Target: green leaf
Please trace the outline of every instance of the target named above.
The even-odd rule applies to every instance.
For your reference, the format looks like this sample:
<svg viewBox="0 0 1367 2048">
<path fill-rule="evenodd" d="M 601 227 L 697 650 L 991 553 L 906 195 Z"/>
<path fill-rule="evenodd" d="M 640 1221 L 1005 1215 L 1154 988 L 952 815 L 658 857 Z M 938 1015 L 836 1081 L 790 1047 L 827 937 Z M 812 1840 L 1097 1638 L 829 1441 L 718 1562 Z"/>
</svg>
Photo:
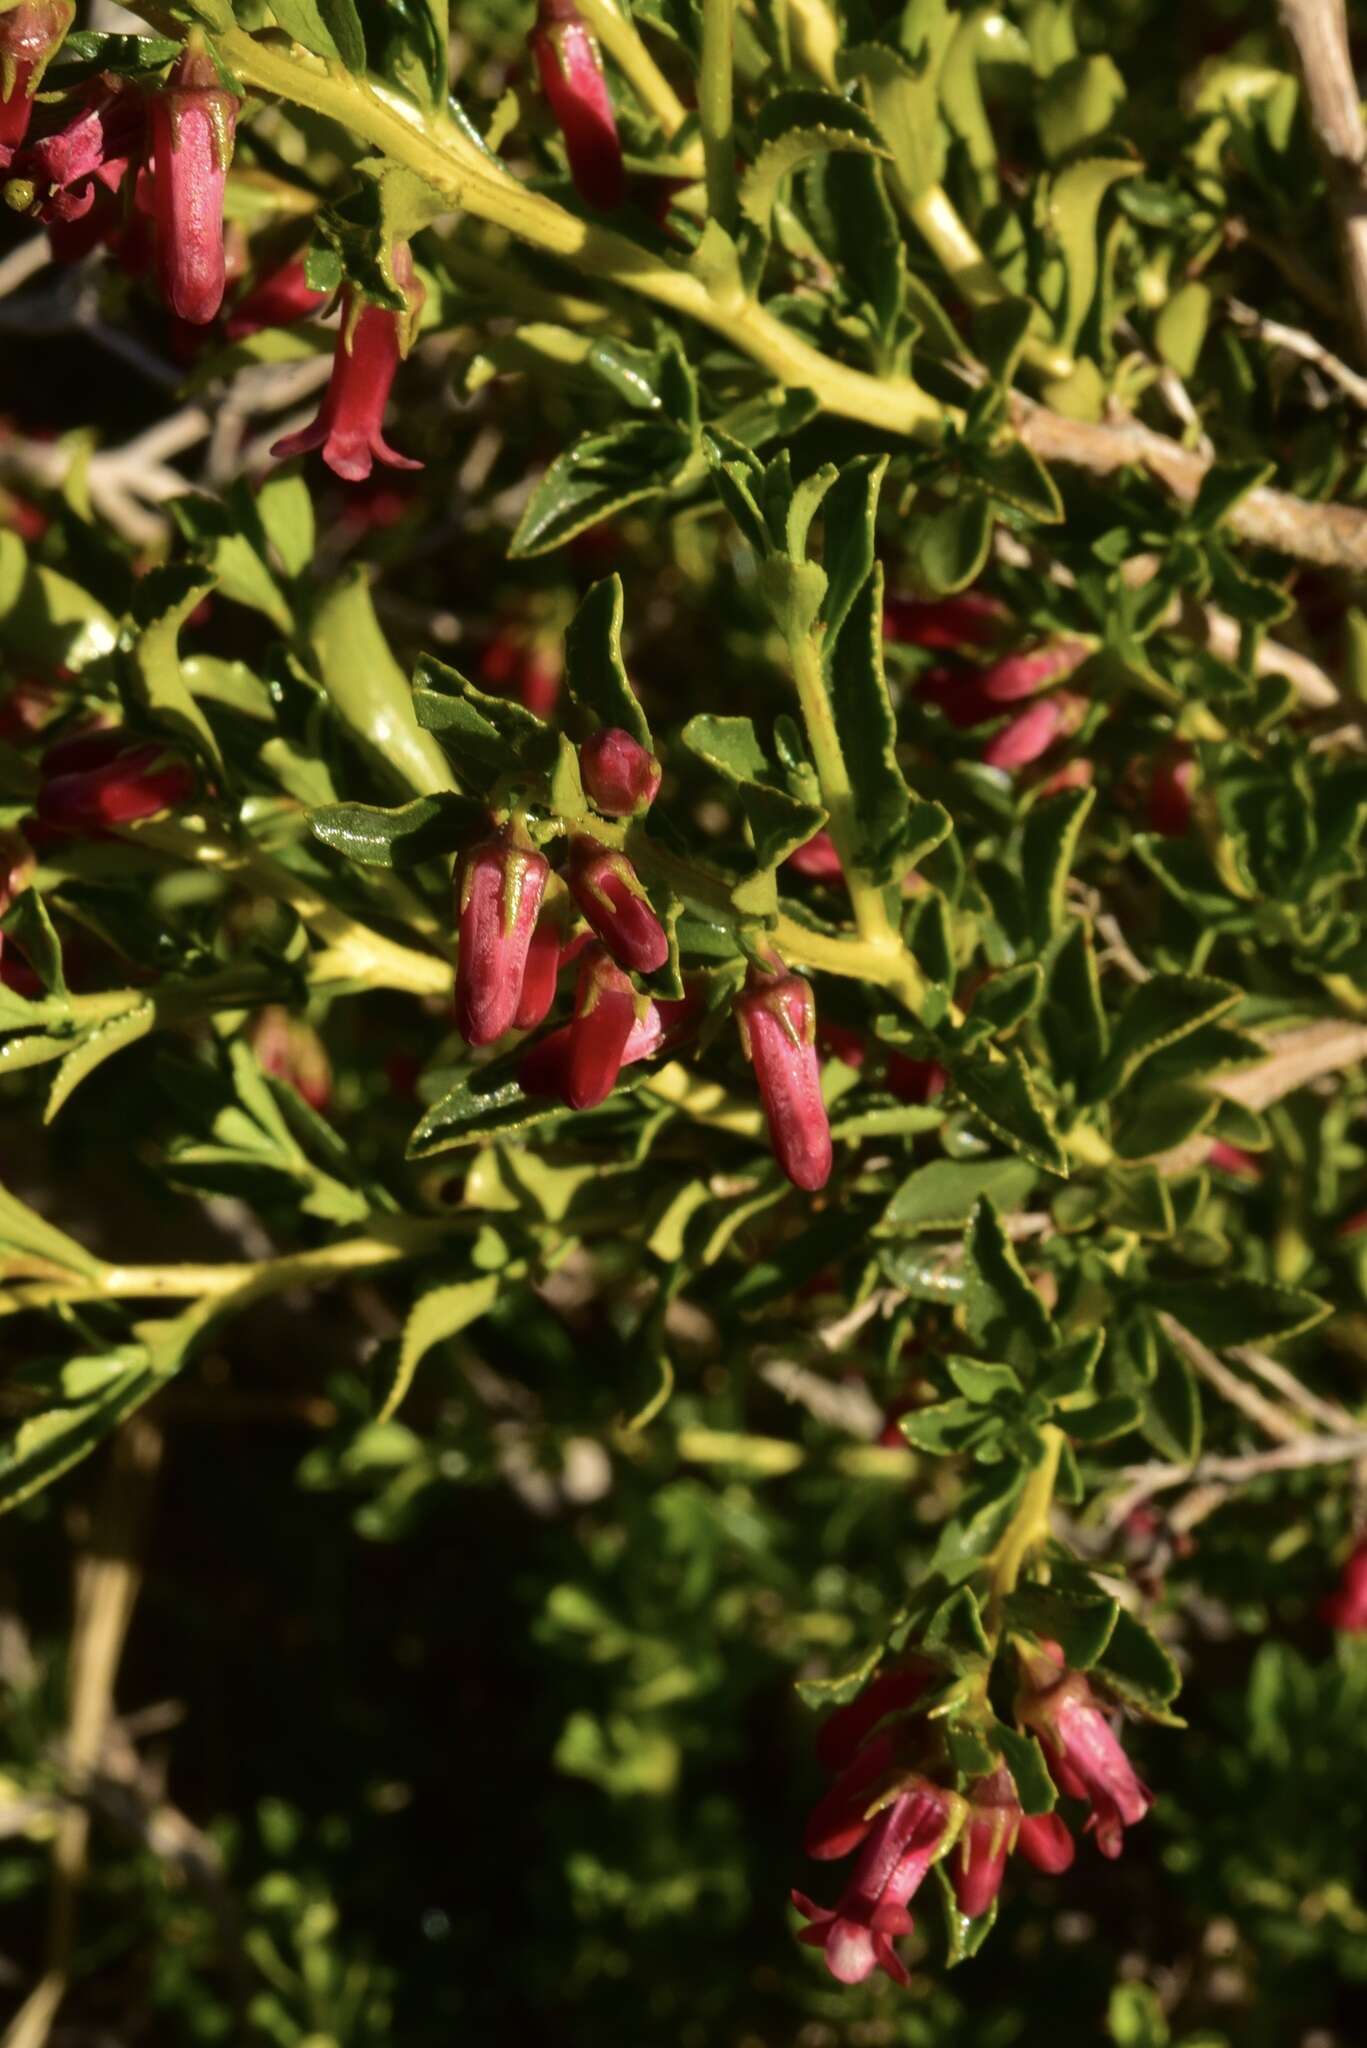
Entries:
<svg viewBox="0 0 1367 2048">
<path fill-rule="evenodd" d="M 854 858 L 860 869 L 877 881 L 899 880 L 915 855 L 907 852 L 906 840 L 912 819 L 909 790 L 896 755 L 897 728 L 882 663 L 883 576 L 879 563 L 850 602 L 837 639 L 826 655 L 826 671 L 834 718 L 854 797 Z"/>
<path fill-rule="evenodd" d="M 1055 954 L 1050 968 L 1048 994 L 1043 1021 L 1052 1061 L 1060 1079 L 1070 1079 L 1086 1090 L 1106 1053 L 1110 1034 L 1101 998 L 1099 977 L 1091 936 L 1085 924 L 1075 920 Z"/>
<path fill-rule="evenodd" d="M 1059 66 L 1039 88 L 1035 109 L 1036 124 L 1045 155 L 1055 161 L 1104 133 L 1127 96 L 1124 79 L 1109 55 L 1076 56 Z"/>
<path fill-rule="evenodd" d="M 22 1420 L 0 1444 L 0 1513 L 6 1512 L 46 1487 L 86 1456 L 128 1415 L 143 1403 L 160 1384 L 160 1376 L 150 1368 L 145 1346 L 127 1344 L 108 1356 L 117 1369 L 91 1397 L 48 1409 Z"/>
<path fill-rule="evenodd" d="M 1037 1171 L 1031 1163 L 1017 1158 L 976 1161 L 937 1160 L 914 1170 L 901 1184 L 885 1210 L 880 1227 L 906 1233 L 965 1224 L 980 1197 L 989 1196 L 998 1212 L 1007 1212 L 1023 1203 L 1036 1181 Z"/>
<path fill-rule="evenodd" d="M 992 1737 L 1014 1779 L 1023 1812 L 1028 1815 L 1041 1815 L 1053 1810 L 1057 1800 L 1057 1792 L 1037 1739 L 1032 1735 L 1020 1732 L 998 1721 L 993 1727 Z"/>
<path fill-rule="evenodd" d="M 1102 1655 L 1110 1641 L 1120 1609 L 1118 1601 L 1101 1594 L 1078 1594 L 1042 1584 L 1023 1584 L 1010 1595 L 1005 1605 L 1008 1624 L 1059 1644 L 1068 1667 L 1078 1670 L 1088 1670 Z"/>
<path fill-rule="evenodd" d="M 807 89 L 782 92 L 765 104 L 754 127 L 758 150 L 740 185 L 739 201 L 742 214 L 767 236 L 773 211 L 785 181 L 797 167 L 812 158 L 841 150 L 885 157 L 889 154 L 874 124 L 859 105 L 834 93 Z"/>
<path fill-rule="evenodd" d="M 1108 1689 L 1141 1712 L 1155 1718 L 1168 1718 L 1164 1712 L 1181 1689 L 1181 1677 L 1176 1665 L 1154 1636 L 1124 1608 L 1119 1608 L 1108 1644 L 1095 1666 Z"/>
<path fill-rule="evenodd" d="M 898 1430 L 912 1447 L 937 1456 L 959 1454 L 1000 1433 L 1001 1425 L 992 1418 L 983 1418 L 972 1401 L 959 1396 L 905 1413 L 898 1418 Z"/>
<path fill-rule="evenodd" d="M 980 1197 L 964 1235 L 965 1320 L 972 1339 L 986 1350 L 1005 1350 L 1019 1334 L 1039 1348 L 1049 1348 L 1057 1340 L 1053 1321 L 1029 1282 L 988 1198 Z"/>
<path fill-rule="evenodd" d="M 1117 181 L 1137 175 L 1141 165 L 1129 159 L 1090 158 L 1071 164 L 1051 180 L 1047 205 L 1047 224 L 1062 257 L 1064 277 L 1063 300 L 1056 313 L 1056 337 L 1065 349 L 1074 350 L 1094 296 L 1099 272 L 1098 247 L 1098 221 L 1105 195 Z"/>
<path fill-rule="evenodd" d="M 323 806 L 309 813 L 308 824 L 315 837 L 354 862 L 388 868 L 406 868 L 456 851 L 487 826 L 487 811 L 480 805 L 448 791 L 433 797 L 421 797 L 394 809 L 343 803 Z"/>
<path fill-rule="evenodd" d="M 1001 1394 L 1019 1395 L 1023 1390 L 1019 1375 L 1009 1365 L 986 1362 L 963 1356 L 948 1356 L 944 1362 L 951 1380 L 965 1398 L 976 1405 L 992 1405 Z"/>
<path fill-rule="evenodd" d="M 628 422 L 582 437 L 554 460 L 530 496 L 508 549 L 510 557 L 518 560 L 549 552 L 591 527 L 646 499 L 663 495 L 680 475 L 693 453 L 692 437 L 673 422 L 652 419 Z"/>
<path fill-rule="evenodd" d="M 883 1645 L 879 1644 L 868 1652 L 859 1662 L 835 1676 L 795 1680 L 795 1689 L 805 1705 L 815 1710 L 824 1711 L 847 1705 L 861 1693 L 874 1675 L 885 1654 Z"/>
<path fill-rule="evenodd" d="M 995 382 L 1008 388 L 1012 382 L 1021 354 L 1038 316 L 1033 303 L 1026 298 L 1011 297 L 995 300 L 976 309 L 971 316 L 970 329 L 974 350 Z"/>
<path fill-rule="evenodd" d="M 827 586 L 821 613 L 828 652 L 838 638 L 857 596 L 865 590 L 875 565 L 877 507 L 888 458 L 868 456 L 846 464 L 830 487 L 825 501 L 823 560 Z"/>
<path fill-rule="evenodd" d="M 426 1290 L 415 1303 L 407 1318 L 392 1377 L 378 1404 L 375 1419 L 381 1423 L 389 1421 L 400 1406 L 426 1353 L 479 1319 L 493 1306 L 500 1289 L 500 1275 L 489 1274 L 441 1283 Z"/>
<path fill-rule="evenodd" d="M 1217 1020 L 1240 1000 L 1241 990 L 1227 982 L 1194 975 L 1159 973 L 1134 988 L 1113 1027 L 1109 1052 L 1095 1089 L 1099 1096 L 1110 1095 L 1130 1081 L 1144 1062 L 1185 1036 Z"/>
<path fill-rule="evenodd" d="M 6 935 L 15 940 L 39 978 L 47 994 L 65 1000 L 68 993 L 63 969 L 61 946 L 45 903 L 36 889 L 30 886 L 22 890 L 13 901 L 0 922 Z M 6 858 L 3 842 L 0 842 L 0 868 L 4 865 Z"/>
<path fill-rule="evenodd" d="M 7 1189 L 0 1187 L 0 1273 L 14 1277 L 15 1261 L 34 1260 L 87 1279 L 98 1276 L 102 1264 L 78 1242 L 44 1219 Z"/>
<path fill-rule="evenodd" d="M 818 806 L 802 803 L 764 777 L 774 773 L 762 750 L 750 719 L 700 714 L 689 721 L 680 736 L 684 745 L 735 789 L 753 839 L 756 864 L 760 870 L 770 870 L 813 836 L 825 823 L 826 813 Z"/>
<path fill-rule="evenodd" d="M 1031 933 L 1041 948 L 1063 924 L 1067 881 L 1076 852 L 1078 840 L 1095 798 L 1095 789 L 1065 790 L 1033 805 L 1022 830 L 1021 869 L 1024 894 Z"/>
<path fill-rule="evenodd" d="M 980 490 L 969 488 L 949 503 L 917 521 L 910 536 L 909 559 L 916 584 L 932 597 L 949 595 L 962 590 L 978 579 L 985 565 L 991 544 L 994 516 L 991 499 Z"/>
<path fill-rule="evenodd" d="M 1200 1455 L 1203 1419 L 1199 1387 L 1191 1364 L 1160 1328 L 1156 1330 L 1156 1374 L 1146 1393 L 1146 1408 L 1143 1426 L 1145 1436 L 1162 1458 L 1193 1464 Z"/>
<path fill-rule="evenodd" d="M 263 531 L 289 578 L 300 577 L 314 559 L 316 537 L 311 495 L 302 475 L 285 473 L 269 477 L 256 494 L 255 503 Z"/>
<path fill-rule="evenodd" d="M 44 565 L 30 565 L 22 540 L 12 531 L 0 528 L 0 636 L 10 660 L 33 661 L 45 669 L 64 667 L 78 672 L 113 651 L 119 637 L 116 621 L 100 602 L 73 581 Z"/>
<path fill-rule="evenodd" d="M 1249 492 L 1264 485 L 1275 472 L 1275 465 L 1267 461 L 1252 459 L 1247 461 L 1215 463 L 1203 476 L 1195 499 L 1182 522 L 1187 531 L 1205 536 L 1214 532 Z"/>
<path fill-rule="evenodd" d="M 945 1524 L 930 1560 L 930 1570 L 941 1573 L 951 1584 L 957 1584 L 974 1572 L 1000 1541 L 1010 1523 L 1026 1477 L 1026 1466 L 1008 1458 L 976 1474 L 951 1519 Z"/>
<path fill-rule="evenodd" d="M 864 43 L 848 49 L 841 58 L 841 75 L 860 80 L 866 105 L 892 153 L 897 181 L 910 202 L 943 177 L 946 160 L 946 137 L 937 102 L 938 71 L 948 43 L 959 23 L 943 18 L 936 23 L 918 64 L 885 43 Z"/>
<path fill-rule="evenodd" d="M 149 999 L 105 1022 L 94 1026 L 62 1061 L 54 1080 L 44 1112 L 43 1123 L 51 1123 L 79 1084 L 109 1057 L 136 1042 L 151 1031 L 156 1021 L 155 1006 Z"/>
<path fill-rule="evenodd" d="M 1006 1144 L 1050 1173 L 1066 1178 L 1068 1164 L 1052 1125 L 1037 1094 L 1028 1068 L 1018 1051 L 1013 1050 L 1003 1059 L 989 1060 L 976 1054 L 953 1060 L 952 1083 L 972 1109 Z"/>
<path fill-rule="evenodd" d="M 308 636 L 317 672 L 335 712 L 391 784 L 408 794 L 426 795 L 455 788 L 451 771 L 440 745 L 419 727 L 408 682 L 390 650 L 376 617 L 365 570 L 357 567 L 342 574 L 327 586 L 313 614 Z"/>
<path fill-rule="evenodd" d="M 1249 1278 L 1206 1277 L 1199 1280 L 1152 1280 L 1143 1287 L 1142 1299 L 1171 1315 L 1197 1338 L 1216 1349 L 1234 1345 L 1278 1342 L 1316 1327 L 1333 1313 L 1332 1304 L 1309 1292 Z"/>
<path fill-rule="evenodd" d="M 1090 1444 L 1107 1442 L 1136 1428 L 1143 1419 L 1144 1407 L 1140 1401 L 1128 1395 L 1112 1395 L 1101 1398 L 1082 1408 L 1070 1407 L 1056 1411 L 1056 1420 L 1069 1436 L 1079 1442 Z"/>
<path fill-rule="evenodd" d="M 215 586 L 212 578 L 184 567 L 153 569 L 136 588 L 135 618 L 141 628 L 133 645 L 133 668 L 139 700 L 157 725 L 167 730 L 222 771 L 223 764 L 217 741 L 182 673 L 178 649 L 178 633 L 188 617 Z"/>
<path fill-rule="evenodd" d="M 593 585 L 582 600 L 565 634 L 565 681 L 570 694 L 604 726 L 627 730 L 647 750 L 653 746 L 649 725 L 628 677 L 620 650 L 624 603 L 621 578 L 615 573 Z"/>
</svg>

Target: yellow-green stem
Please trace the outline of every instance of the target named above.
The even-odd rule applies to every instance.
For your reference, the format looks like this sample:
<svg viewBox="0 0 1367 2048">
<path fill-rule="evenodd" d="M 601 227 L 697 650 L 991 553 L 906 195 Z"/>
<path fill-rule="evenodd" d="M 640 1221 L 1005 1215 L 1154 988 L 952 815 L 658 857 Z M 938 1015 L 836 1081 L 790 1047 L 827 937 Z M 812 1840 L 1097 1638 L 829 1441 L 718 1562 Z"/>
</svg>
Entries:
<svg viewBox="0 0 1367 2048">
<path fill-rule="evenodd" d="M 1059 1427 L 1049 1424 L 1040 1431 L 1045 1445 L 1043 1455 L 1029 1473 L 1011 1522 L 990 1559 L 991 1589 L 988 1624 L 994 1633 L 999 1629 L 1003 1603 L 1016 1588 L 1023 1565 L 1031 1552 L 1047 1541 L 1054 1490 L 1065 1439 Z"/>
<path fill-rule="evenodd" d="M 954 287 L 973 308 L 995 304 L 1009 296 L 1007 289 L 961 217 L 943 186 L 937 183 L 928 185 L 913 198 L 905 192 L 899 181 L 893 181 L 904 211 L 930 248 Z M 1033 334 L 1025 343 L 1024 360 L 1048 378 L 1063 379 L 1075 368 L 1070 353 Z"/>
<path fill-rule="evenodd" d="M 702 132 L 709 214 L 729 233 L 735 229 L 737 218 L 733 89 L 735 0 L 703 0 L 702 44 L 699 83 L 699 113 Z"/>
</svg>

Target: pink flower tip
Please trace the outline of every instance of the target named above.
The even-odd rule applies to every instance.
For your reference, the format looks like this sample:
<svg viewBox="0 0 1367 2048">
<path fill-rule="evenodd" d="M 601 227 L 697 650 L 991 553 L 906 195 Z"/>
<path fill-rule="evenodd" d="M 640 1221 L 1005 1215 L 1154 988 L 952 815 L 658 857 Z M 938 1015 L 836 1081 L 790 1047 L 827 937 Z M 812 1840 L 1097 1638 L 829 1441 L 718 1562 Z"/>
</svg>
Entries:
<svg viewBox="0 0 1367 2048">
<path fill-rule="evenodd" d="M 331 378 L 318 415 L 311 425 L 274 443 L 271 454 L 284 460 L 320 448 L 327 465 L 346 482 L 360 482 L 368 478 L 376 459 L 401 470 L 420 470 L 422 463 L 393 451 L 383 436 L 383 420 L 393 381 L 425 296 L 406 243 L 394 244 L 393 277 L 407 299 L 407 312 L 400 314 L 367 302 L 349 285 L 343 293 L 343 315 L 335 349 Z"/>
<path fill-rule="evenodd" d="M 460 862 L 458 887 L 459 945 L 455 995 L 456 1025 L 470 1045 L 489 1045 L 512 1028 L 522 1000 L 525 974 L 549 869 L 543 855 L 498 836 L 469 849 Z"/>
<path fill-rule="evenodd" d="M 529 41 L 544 92 L 561 131 L 575 188 L 587 204 L 602 211 L 614 210 L 623 203 L 626 187 L 622 150 L 610 95 L 595 41 L 572 0 L 542 0 Z"/>
<path fill-rule="evenodd" d="M 659 760 L 624 728 L 602 728 L 579 746 L 579 764 L 584 790 L 596 809 L 608 816 L 623 817 L 643 814 L 655 800 L 663 774 Z"/>
<path fill-rule="evenodd" d="M 619 965 L 635 973 L 651 973 L 664 966 L 669 957 L 669 939 L 627 857 L 582 834 L 573 841 L 566 879 L 579 909 Z"/>
</svg>

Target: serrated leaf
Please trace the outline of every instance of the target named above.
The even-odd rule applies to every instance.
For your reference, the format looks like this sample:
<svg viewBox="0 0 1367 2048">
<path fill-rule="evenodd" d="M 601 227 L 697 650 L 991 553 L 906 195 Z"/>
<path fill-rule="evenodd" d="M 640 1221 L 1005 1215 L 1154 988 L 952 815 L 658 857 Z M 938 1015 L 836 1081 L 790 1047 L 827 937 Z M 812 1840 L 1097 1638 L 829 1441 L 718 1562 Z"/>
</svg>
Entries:
<svg viewBox="0 0 1367 2048">
<path fill-rule="evenodd" d="M 1012 1148 L 1048 1172 L 1066 1178 L 1067 1161 L 1051 1123 L 1036 1092 L 1032 1078 L 1019 1052 L 1012 1050 L 1005 1058 L 991 1061 L 976 1054 L 953 1061 L 952 1082 L 977 1115 Z"/>
<path fill-rule="evenodd" d="M 532 493 L 507 550 L 511 558 L 524 559 L 547 553 L 632 505 L 666 493 L 694 452 L 691 437 L 675 423 L 653 419 L 627 422 L 601 432 L 586 434 L 556 457 Z"/>
<path fill-rule="evenodd" d="M 1023 1390 L 1019 1375 L 1008 1365 L 983 1361 L 963 1356 L 950 1355 L 943 1361 L 950 1378 L 963 1397 L 976 1405 L 990 1405 L 1002 1394 L 1019 1395 Z"/>
<path fill-rule="evenodd" d="M 841 150 L 886 157 L 889 153 L 874 124 L 861 107 L 835 93 L 804 89 L 780 93 L 764 105 L 754 130 L 759 147 L 740 185 L 739 202 L 742 213 L 763 233 L 768 234 L 773 210 L 786 179 L 805 161 Z"/>
<path fill-rule="evenodd" d="M 1008 1458 L 978 1472 L 950 1519 L 943 1528 L 930 1561 L 930 1570 L 941 1573 L 951 1584 L 956 1584 L 974 1572 L 1000 1541 L 1010 1523 L 1026 1477 L 1026 1466 Z"/>
<path fill-rule="evenodd" d="M 1111 1637 L 1095 1668 L 1109 1689 L 1139 1711 L 1161 1719 L 1180 1690 L 1181 1678 L 1176 1664 L 1154 1636 L 1124 1608 L 1119 1608 Z"/>
<path fill-rule="evenodd" d="M 884 1647 L 880 1644 L 871 1649 L 858 1663 L 835 1676 L 795 1680 L 794 1688 L 805 1705 L 815 1710 L 823 1711 L 847 1705 L 860 1694 L 875 1673 L 885 1654 Z"/>
<path fill-rule="evenodd" d="M 1021 1205 L 1036 1181 L 1037 1171 L 1030 1162 L 1012 1158 L 981 1161 L 936 1160 L 914 1170 L 900 1185 L 884 1212 L 880 1227 L 906 1233 L 965 1224 L 981 1196 L 989 1196 L 999 1214 Z"/>
<path fill-rule="evenodd" d="M 392 1378 L 377 1406 L 375 1419 L 382 1424 L 393 1417 L 409 1389 L 419 1366 L 428 1351 L 478 1320 L 493 1306 L 500 1289 L 500 1275 L 488 1274 L 441 1283 L 426 1290 L 413 1305 L 405 1324 Z"/>
<path fill-rule="evenodd" d="M 1005 1350 L 1017 1336 L 1024 1336 L 1032 1345 L 1048 1349 L 1057 1339 L 1052 1319 L 1029 1282 L 988 1198 L 979 1198 L 965 1233 L 964 1269 L 965 1285 L 965 1320 L 972 1339 L 986 1350 Z"/>
<path fill-rule="evenodd" d="M 1021 872 L 1027 915 L 1036 944 L 1042 947 L 1064 922 L 1066 886 L 1083 826 L 1095 800 L 1095 791 L 1091 787 L 1079 790 L 1066 790 L 1033 805 L 1022 829 Z"/>
<path fill-rule="evenodd" d="M 735 791 L 752 837 L 756 864 L 761 871 L 771 870 L 815 835 L 826 822 L 826 813 L 818 806 L 803 803 L 762 776 L 772 772 L 749 719 L 701 714 L 690 720 L 680 736 L 684 745 L 723 778 Z"/>
<path fill-rule="evenodd" d="M 953 501 L 918 519 L 910 535 L 909 556 L 915 583 L 933 598 L 955 594 L 976 581 L 985 565 L 991 544 L 994 516 L 991 500 L 982 491 L 972 488 L 963 490 Z"/>
<path fill-rule="evenodd" d="M 1117 1601 L 1102 1594 L 1082 1595 L 1044 1584 L 1025 1584 L 1017 1587 L 1006 1602 L 1007 1622 L 1060 1645 L 1068 1668 L 1084 1671 L 1096 1663 L 1110 1642 L 1120 1609 Z"/>
<path fill-rule="evenodd" d="M 1129 1082 L 1145 1061 L 1188 1034 L 1216 1021 L 1240 1000 L 1241 990 L 1227 982 L 1201 976 L 1157 973 L 1133 989 L 1112 1028 L 1110 1048 L 1096 1085 L 1097 1095 L 1110 1095 Z"/>
<path fill-rule="evenodd" d="M 1143 1431 L 1153 1448 L 1166 1459 L 1193 1464 L 1200 1455 L 1203 1418 L 1199 1387 L 1192 1367 L 1181 1351 L 1160 1332 L 1155 1348 L 1156 1374 L 1147 1390 Z"/>
<path fill-rule="evenodd" d="M 44 1112 L 43 1123 L 50 1124 L 77 1087 L 107 1059 L 148 1034 L 155 1024 L 156 1012 L 152 1001 L 143 1001 L 133 1008 L 91 1029 L 62 1061 L 54 1080 Z"/>
<path fill-rule="evenodd" d="M 1071 1407 L 1057 1411 L 1056 1420 L 1070 1437 L 1081 1443 L 1105 1443 L 1136 1428 L 1143 1418 L 1144 1408 L 1140 1401 L 1128 1395 L 1108 1395 L 1084 1407 Z"/>
<path fill-rule="evenodd" d="M 222 759 L 215 736 L 182 674 L 178 649 L 178 634 L 191 613 L 214 588 L 214 579 L 184 567 L 153 569 L 137 587 L 135 617 L 141 629 L 134 642 L 132 663 L 138 699 L 157 725 L 173 734 L 222 772 Z"/>
<path fill-rule="evenodd" d="M 1013 1778 L 1023 1811 L 1027 1815 L 1041 1815 L 1052 1811 L 1057 1801 L 1057 1791 L 1037 1739 L 1033 1735 L 1020 1732 L 998 1721 L 993 1728 L 993 1738 Z"/>
<path fill-rule="evenodd" d="M 620 650 L 624 603 L 620 576 L 615 573 L 593 585 L 581 601 L 565 635 L 565 681 L 570 694 L 604 726 L 625 729 L 647 750 L 653 746 L 649 725 L 628 677 Z"/>
<path fill-rule="evenodd" d="M 315 837 L 353 862 L 389 868 L 404 868 L 454 852 L 488 827 L 485 807 L 451 792 L 417 799 L 394 809 L 343 803 L 324 806 L 309 812 L 308 824 Z"/>
<path fill-rule="evenodd" d="M 875 881 L 900 879 L 906 854 L 904 842 L 911 816 L 909 789 L 896 756 L 897 728 L 884 674 L 882 650 L 883 579 L 881 564 L 876 566 L 848 607 L 838 637 L 826 656 L 826 673 L 835 722 L 853 793 L 854 857 L 858 866 Z"/>
<path fill-rule="evenodd" d="M 1332 1305 L 1311 1292 L 1248 1278 L 1223 1278 L 1212 1275 L 1199 1280 L 1150 1280 L 1145 1286 L 1142 1297 L 1152 1306 L 1167 1313 L 1200 1340 L 1216 1349 L 1234 1345 L 1278 1342 L 1316 1327 L 1333 1313 Z"/>
</svg>

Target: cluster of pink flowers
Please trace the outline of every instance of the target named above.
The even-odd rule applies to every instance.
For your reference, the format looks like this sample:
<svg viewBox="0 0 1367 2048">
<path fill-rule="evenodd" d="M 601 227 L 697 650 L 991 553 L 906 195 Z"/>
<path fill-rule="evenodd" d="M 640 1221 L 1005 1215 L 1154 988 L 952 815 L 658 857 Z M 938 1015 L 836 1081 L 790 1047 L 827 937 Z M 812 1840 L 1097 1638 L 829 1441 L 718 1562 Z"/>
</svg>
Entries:
<svg viewBox="0 0 1367 2048">
<path fill-rule="evenodd" d="M 474 1046 L 490 1045 L 512 1030 L 535 1031 L 552 1011 L 562 967 L 578 963 L 571 1019 L 528 1046 L 518 1072 L 527 1093 L 556 1095 L 577 1110 L 605 1101 L 623 1069 L 676 1044 L 697 1017 L 695 993 L 674 1001 L 643 995 L 629 977 L 657 972 L 669 959 L 669 939 L 627 854 L 582 830 L 570 837 L 563 873 L 554 878 L 548 859 L 511 823 L 466 850 L 457 870 L 459 938 L 455 1016 L 462 1035 Z M 795 1184 L 811 1191 L 823 1186 L 833 1165 L 829 1123 L 820 1090 L 814 998 L 807 982 L 776 961 L 752 968 L 735 1008 L 745 1054 L 752 1063 L 776 1158 Z M 589 800 L 603 816 L 618 819 L 642 815 L 660 789 L 661 765 L 632 735 L 616 727 L 597 731 L 580 749 L 581 780 Z"/>
<path fill-rule="evenodd" d="M 983 743 L 980 756 L 987 765 L 1012 771 L 1035 762 L 1057 741 L 1077 731 L 1087 711 L 1084 698 L 1058 687 L 1091 652 L 1085 642 L 1061 637 L 1032 648 L 1002 648 L 1011 623 L 1003 607 L 989 597 L 972 591 L 939 601 L 890 600 L 884 611 L 884 633 L 889 639 L 965 657 L 927 669 L 918 679 L 918 693 L 939 707 L 956 727 L 969 730 L 996 721 L 996 728 Z M 967 658 L 969 652 L 989 655 L 985 661 Z"/>
<path fill-rule="evenodd" d="M 1060 1814 L 1026 1815 L 1006 1763 L 959 1786 L 950 1785 L 936 1723 L 923 1713 L 943 1675 L 930 1657 L 914 1655 L 876 1677 L 857 1699 L 831 1716 L 818 1735 L 818 1757 L 834 1781 L 809 1817 L 803 1844 L 811 1857 L 830 1861 L 859 1853 L 837 1905 L 825 1909 L 797 1891 L 792 1900 L 806 1922 L 799 1939 L 822 1949 L 830 1972 L 844 1983 L 861 1982 L 879 1968 L 901 1984 L 909 1977 L 892 1943 L 914 1928 L 908 1905 L 933 1864 L 942 1861 L 960 1911 L 971 1920 L 988 1911 L 999 1892 L 1012 1852 L 1051 1875 L 1067 1870 L 1076 1854 L 1072 1834 Z M 1068 1669 L 1056 1645 L 1017 1642 L 1016 1721 L 1038 1737 L 1059 1793 L 1088 1807 L 1086 1829 L 1109 1858 L 1120 1854 L 1124 1829 L 1142 1819 L 1153 1800 L 1132 1767 L 1087 1677 Z"/>
</svg>

